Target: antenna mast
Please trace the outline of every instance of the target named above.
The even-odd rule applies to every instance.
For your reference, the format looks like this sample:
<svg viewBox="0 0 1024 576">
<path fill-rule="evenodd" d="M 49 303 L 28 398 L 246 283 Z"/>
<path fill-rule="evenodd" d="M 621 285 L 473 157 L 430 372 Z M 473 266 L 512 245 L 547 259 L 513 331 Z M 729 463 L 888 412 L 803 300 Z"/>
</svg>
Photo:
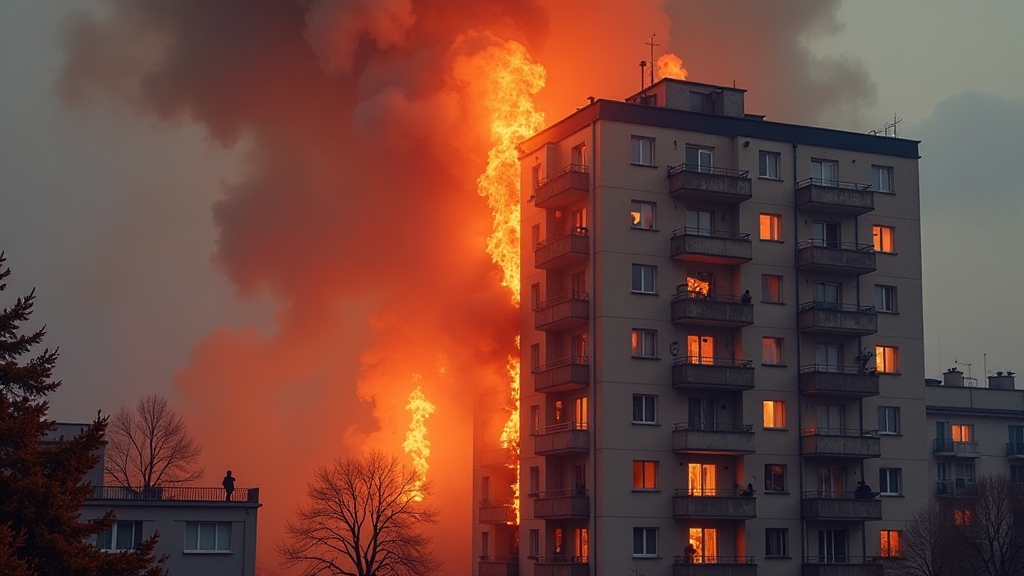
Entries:
<svg viewBox="0 0 1024 576">
<path fill-rule="evenodd" d="M 655 62 L 654 57 L 654 47 L 661 45 L 654 42 L 654 36 L 656 36 L 656 33 L 652 33 L 649 42 L 644 44 L 650 46 L 650 62 L 651 66 L 650 75 L 650 84 L 653 85 L 654 83 Z"/>
</svg>

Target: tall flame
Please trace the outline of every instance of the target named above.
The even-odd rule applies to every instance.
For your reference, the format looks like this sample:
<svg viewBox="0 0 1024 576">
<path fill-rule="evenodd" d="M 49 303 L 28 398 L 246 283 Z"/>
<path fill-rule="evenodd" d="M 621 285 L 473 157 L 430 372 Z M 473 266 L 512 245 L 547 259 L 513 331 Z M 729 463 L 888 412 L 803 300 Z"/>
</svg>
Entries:
<svg viewBox="0 0 1024 576">
<path fill-rule="evenodd" d="M 508 449 L 512 463 L 514 464 L 516 481 L 512 486 L 513 505 L 515 512 L 516 525 L 520 524 L 520 485 L 519 481 L 520 473 L 520 424 L 519 420 L 520 414 L 520 360 L 510 355 L 507 367 L 510 378 L 510 415 L 503 428 L 499 443 L 502 448 Z M 520 342 L 518 335 L 516 341 L 516 347 L 519 348 Z"/>
<path fill-rule="evenodd" d="M 659 79 L 664 78 L 669 78 L 681 80 L 685 80 L 688 76 L 688 72 L 683 66 L 682 59 L 671 53 L 666 53 L 658 58 L 657 63 L 658 75 Z"/>
<path fill-rule="evenodd" d="M 403 445 L 405 452 L 411 456 L 413 461 L 413 466 L 418 475 L 413 498 L 418 501 L 423 498 L 420 488 L 426 480 L 426 474 L 429 466 L 427 460 L 430 455 L 430 443 L 426 438 L 427 431 L 426 420 L 435 410 L 435 406 L 427 400 L 420 386 L 419 385 L 409 394 L 409 402 L 406 408 L 411 414 L 412 418 Z M 422 378 L 418 374 L 414 376 L 414 381 L 418 381 Z"/>
</svg>

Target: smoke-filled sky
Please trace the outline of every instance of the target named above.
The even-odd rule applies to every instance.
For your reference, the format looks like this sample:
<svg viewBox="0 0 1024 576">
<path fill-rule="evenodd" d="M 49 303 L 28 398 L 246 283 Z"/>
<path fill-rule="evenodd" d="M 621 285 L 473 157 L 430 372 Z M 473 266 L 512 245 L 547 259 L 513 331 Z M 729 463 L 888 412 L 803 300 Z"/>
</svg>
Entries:
<svg viewBox="0 0 1024 576">
<path fill-rule="evenodd" d="M 503 0 L 153 0 L 16 0 L 0 3 L 0 246 L 13 270 L 8 295 L 38 287 L 37 322 L 49 326 L 48 345 L 60 346 L 62 389 L 52 397 L 51 417 L 82 421 L 154 392 L 169 396 L 203 446 L 209 486 L 229 467 L 243 486 L 261 486 L 260 570 L 275 573 L 273 546 L 314 468 L 372 445 L 399 452 L 406 425 L 408 395 L 418 384 L 438 409 L 427 422 L 437 500 L 444 512 L 436 541 L 452 575 L 469 572 L 469 453 L 473 396 L 507 384 L 506 359 L 514 353 L 515 309 L 485 248 L 492 212 L 476 188 L 490 148 L 496 73 L 518 69 L 507 58 L 522 54 L 546 70 L 546 84 L 533 99 L 549 124 L 595 97 L 620 99 L 639 90 L 639 61 L 650 57 L 645 44 L 653 33 L 657 52 L 678 54 L 693 80 L 748 89 L 747 110 L 777 120 L 868 132 L 899 116 L 899 136 L 921 140 L 927 373 L 934 378 L 959 359 L 979 378 L 987 370 L 1024 370 L 1024 310 L 1014 305 L 1022 282 L 1024 199 L 1016 169 L 1024 138 L 1024 40 L 1016 28 L 1024 19 L 1024 2 L 733 1 Z"/>
</svg>

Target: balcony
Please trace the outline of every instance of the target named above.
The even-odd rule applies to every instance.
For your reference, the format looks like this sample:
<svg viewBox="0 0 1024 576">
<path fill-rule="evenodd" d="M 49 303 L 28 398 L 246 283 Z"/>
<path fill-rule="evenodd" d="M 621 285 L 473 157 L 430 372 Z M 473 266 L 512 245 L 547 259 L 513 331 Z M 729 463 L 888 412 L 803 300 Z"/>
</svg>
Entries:
<svg viewBox="0 0 1024 576">
<path fill-rule="evenodd" d="M 696 325 L 738 328 L 753 324 L 753 307 L 749 297 L 741 297 L 714 293 L 706 294 L 686 290 L 684 285 L 682 290 L 675 293 L 671 300 L 671 319 L 673 323 Z"/>
<path fill-rule="evenodd" d="M 692 562 L 685 557 L 677 556 L 673 564 L 672 576 L 757 576 L 757 567 L 753 556 L 720 556 L 697 558 Z"/>
<path fill-rule="evenodd" d="M 534 502 L 534 516 L 538 519 L 586 519 L 590 517 L 589 498 L 585 489 L 579 487 L 578 489 L 560 490 L 541 492 Z"/>
<path fill-rule="evenodd" d="M 514 502 L 508 500 L 498 501 L 485 499 L 480 502 L 478 514 L 480 524 L 508 525 L 512 525 L 516 524 L 516 512 Z"/>
<path fill-rule="evenodd" d="M 814 364 L 801 367 L 799 378 L 800 392 L 809 396 L 828 396 L 852 398 L 864 398 L 879 395 L 879 378 L 875 370 L 866 370 L 859 366 L 848 367 Z"/>
<path fill-rule="evenodd" d="M 950 456 L 960 458 L 979 458 L 981 455 L 979 446 L 977 442 L 969 441 L 956 441 L 952 439 L 935 439 L 933 442 L 933 453 L 937 456 Z"/>
<path fill-rule="evenodd" d="M 1008 442 L 1006 446 L 1006 452 L 1007 456 L 1011 459 L 1019 459 L 1024 458 L 1024 442 Z"/>
<path fill-rule="evenodd" d="M 806 557 L 803 562 L 801 576 L 884 576 L 884 566 L 879 559 L 871 557 L 834 556 L 828 557 L 822 556 L 820 557 Z"/>
<path fill-rule="evenodd" d="M 534 311 L 535 323 L 535 329 L 539 331 L 559 331 L 585 324 L 589 321 L 589 293 L 572 291 L 538 303 Z"/>
<path fill-rule="evenodd" d="M 755 452 L 753 425 L 720 425 L 714 426 L 702 425 L 696 425 L 692 428 L 686 423 L 676 424 L 673 434 L 673 451 L 679 453 L 698 453 L 736 455 L 750 454 Z"/>
<path fill-rule="evenodd" d="M 752 260 L 752 245 L 748 234 L 725 232 L 712 232 L 708 230 L 697 228 L 682 228 L 674 231 L 671 240 L 670 254 L 672 258 L 686 261 L 732 265 L 738 265 Z"/>
<path fill-rule="evenodd" d="M 817 272 L 856 275 L 861 275 L 876 272 L 876 256 L 873 246 L 849 243 L 827 243 L 815 240 L 806 240 L 798 243 L 798 269 L 807 272 Z"/>
<path fill-rule="evenodd" d="M 590 383 L 589 361 L 587 357 L 571 357 L 538 366 L 534 371 L 534 391 L 538 393 L 549 393 L 588 387 Z"/>
<path fill-rule="evenodd" d="M 169 502 L 173 505 L 188 502 L 202 503 L 206 502 L 226 505 L 243 504 L 259 504 L 259 488 L 235 488 L 229 499 L 225 499 L 226 494 L 223 487 L 192 487 L 174 486 L 141 488 L 137 489 L 120 486 L 91 486 L 92 493 L 87 499 L 92 500 L 110 500 L 152 502 Z"/>
<path fill-rule="evenodd" d="M 875 432 L 856 429 L 809 428 L 802 430 L 801 442 L 802 446 L 802 455 L 806 457 L 823 457 L 861 459 L 881 457 L 880 439 Z"/>
<path fill-rule="evenodd" d="M 731 204 L 739 204 L 751 198 L 751 182 L 746 171 L 710 167 L 688 164 L 682 164 L 668 168 L 670 196 L 678 199 Z"/>
<path fill-rule="evenodd" d="M 519 560 L 518 556 L 481 556 L 479 564 L 479 576 L 519 576 Z"/>
<path fill-rule="evenodd" d="M 673 498 L 673 517 L 677 519 L 717 519 L 740 520 L 756 518 L 756 500 L 752 495 L 747 497 L 737 495 L 735 489 L 724 490 L 706 489 L 695 491 L 687 489 L 677 489 Z"/>
<path fill-rule="evenodd" d="M 540 556 L 535 559 L 534 572 L 534 576 L 589 576 L 588 556 L 570 556 L 558 555 L 556 556 Z"/>
<path fill-rule="evenodd" d="M 700 390 L 730 392 L 739 392 L 754 389 L 754 369 L 752 361 L 721 358 L 681 357 L 674 360 L 672 368 L 672 386 L 677 389 L 686 390 Z"/>
<path fill-rule="evenodd" d="M 852 492 L 811 491 L 804 492 L 801 505 L 803 518 L 810 520 L 849 521 L 876 521 L 882 519 L 882 512 L 881 501 L 873 496 L 867 497 L 858 497 Z"/>
<path fill-rule="evenodd" d="M 491 447 L 480 450 L 479 465 L 484 468 L 497 469 L 514 467 L 513 454 L 509 448 L 497 448 Z"/>
<path fill-rule="evenodd" d="M 585 199 L 589 193 L 589 181 L 588 166 L 579 164 L 571 164 L 538 182 L 535 191 L 534 203 L 538 208 L 551 209 L 564 207 L 574 202 Z"/>
<path fill-rule="evenodd" d="M 586 261 L 590 254 L 588 230 L 584 227 L 572 227 L 566 230 L 549 237 L 537 243 L 534 250 L 536 268 L 546 270 L 559 270 Z"/>
<path fill-rule="evenodd" d="M 825 334 L 844 336 L 864 336 L 873 334 L 877 332 L 877 312 L 873 306 L 862 306 L 832 302 L 807 302 L 800 305 L 798 313 L 798 328 L 802 333 Z"/>
<path fill-rule="evenodd" d="M 974 479 L 961 478 L 950 480 L 938 480 L 936 483 L 936 495 L 940 497 L 977 497 L 977 485 Z"/>
<path fill-rule="evenodd" d="M 539 428 L 534 435 L 534 452 L 538 455 L 550 456 L 587 453 L 590 447 L 588 430 L 573 421 Z"/>
<path fill-rule="evenodd" d="M 874 192 L 870 189 L 870 185 L 851 182 L 831 181 L 813 178 L 809 178 L 796 183 L 795 202 L 796 207 L 802 210 L 814 212 L 851 215 L 862 215 L 874 210 Z"/>
</svg>

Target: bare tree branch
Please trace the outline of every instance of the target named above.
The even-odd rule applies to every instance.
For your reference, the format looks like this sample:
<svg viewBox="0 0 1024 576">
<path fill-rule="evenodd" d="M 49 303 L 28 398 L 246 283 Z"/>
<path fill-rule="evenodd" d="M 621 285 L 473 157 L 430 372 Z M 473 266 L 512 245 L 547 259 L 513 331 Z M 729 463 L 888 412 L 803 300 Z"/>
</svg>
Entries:
<svg viewBox="0 0 1024 576">
<path fill-rule="evenodd" d="M 140 399 L 133 411 L 123 407 L 111 419 L 107 434 L 109 441 L 106 451 L 105 473 L 113 484 L 143 490 L 153 487 L 183 484 L 203 478 L 204 469 L 197 464 L 202 451 L 201 446 L 191 438 L 183 419 L 171 409 L 166 398 L 154 394 Z"/>
</svg>

